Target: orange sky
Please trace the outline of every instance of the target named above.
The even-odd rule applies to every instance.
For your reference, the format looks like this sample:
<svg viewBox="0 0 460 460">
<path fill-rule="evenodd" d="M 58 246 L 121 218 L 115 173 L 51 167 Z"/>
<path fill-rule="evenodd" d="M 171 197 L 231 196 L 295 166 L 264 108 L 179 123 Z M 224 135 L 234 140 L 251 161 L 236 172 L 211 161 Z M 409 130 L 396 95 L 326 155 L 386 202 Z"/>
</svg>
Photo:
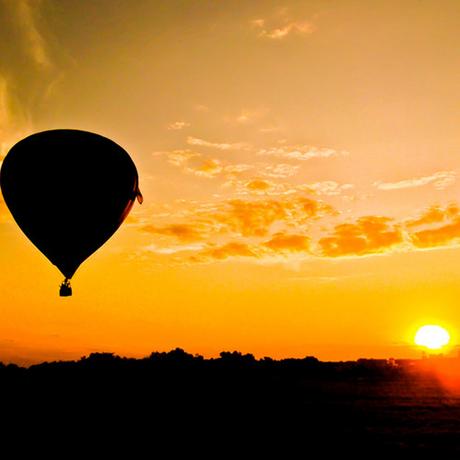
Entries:
<svg viewBox="0 0 460 460">
<path fill-rule="evenodd" d="M 416 327 L 430 322 L 447 326 L 456 345 L 460 321 L 460 272 L 459 137 L 460 105 L 458 52 L 460 8 L 459 1 L 254 1 L 114 1 L 0 0 L 0 160 L 14 143 L 31 132 L 56 128 L 86 129 L 112 138 L 130 153 L 137 165 L 145 204 L 136 206 L 115 236 L 81 266 L 73 280 L 74 297 L 64 299 L 57 295 L 62 276 L 21 232 L 0 200 L 0 360 L 27 363 L 45 360 L 75 358 L 93 351 L 110 351 L 130 357 L 178 347 L 208 356 L 235 349 L 261 356 L 280 357 L 314 355 L 323 360 L 420 356 L 412 344 Z"/>
</svg>

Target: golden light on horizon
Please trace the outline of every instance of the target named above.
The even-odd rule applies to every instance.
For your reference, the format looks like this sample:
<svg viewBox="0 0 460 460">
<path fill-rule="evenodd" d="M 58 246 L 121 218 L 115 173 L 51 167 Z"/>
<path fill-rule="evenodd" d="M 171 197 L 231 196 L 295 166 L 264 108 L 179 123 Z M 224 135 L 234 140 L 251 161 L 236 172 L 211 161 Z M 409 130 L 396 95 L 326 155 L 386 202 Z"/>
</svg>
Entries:
<svg viewBox="0 0 460 460">
<path fill-rule="evenodd" d="M 450 335 L 448 331 L 444 328 L 438 325 L 424 325 L 418 329 L 414 339 L 416 345 L 422 346 L 427 348 L 431 350 L 438 350 L 445 346 L 449 343 L 450 339 Z"/>
</svg>

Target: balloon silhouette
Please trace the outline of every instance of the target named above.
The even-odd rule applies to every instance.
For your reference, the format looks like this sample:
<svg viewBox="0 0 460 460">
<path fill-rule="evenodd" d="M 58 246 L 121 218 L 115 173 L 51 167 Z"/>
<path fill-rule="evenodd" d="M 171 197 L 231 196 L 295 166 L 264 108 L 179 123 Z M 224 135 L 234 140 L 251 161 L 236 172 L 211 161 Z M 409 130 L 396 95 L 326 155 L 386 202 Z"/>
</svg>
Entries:
<svg viewBox="0 0 460 460">
<path fill-rule="evenodd" d="M 139 190 L 138 175 L 135 165 L 127 152 L 114 142 L 97 134 L 78 130 L 61 129 L 36 133 L 20 141 L 12 147 L 4 159 L 0 173 L 0 184 L 5 202 L 21 230 L 32 242 L 65 276 L 60 291 L 61 296 L 71 295 L 70 280 L 80 265 L 109 239 L 119 227 L 131 209 L 136 198 L 142 204 L 142 196 Z"/>
</svg>

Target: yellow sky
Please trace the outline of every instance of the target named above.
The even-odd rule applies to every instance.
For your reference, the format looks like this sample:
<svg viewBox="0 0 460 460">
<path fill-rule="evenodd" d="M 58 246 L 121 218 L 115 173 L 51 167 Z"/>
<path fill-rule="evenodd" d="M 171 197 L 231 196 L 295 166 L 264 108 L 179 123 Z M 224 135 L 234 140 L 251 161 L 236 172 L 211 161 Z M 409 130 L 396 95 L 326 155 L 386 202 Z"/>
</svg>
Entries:
<svg viewBox="0 0 460 460">
<path fill-rule="evenodd" d="M 57 293 L 62 276 L 21 233 L 4 204 L 0 203 L 0 360 L 24 363 L 78 357 L 93 351 L 111 351 L 130 357 L 178 347 L 210 357 L 231 349 L 276 357 L 316 355 L 320 360 L 419 356 L 411 341 L 417 327 L 428 322 L 447 326 L 455 342 L 460 325 L 460 272 L 459 137 L 460 107 L 458 46 L 460 3 L 456 1 L 205 1 L 56 1 L 0 0 L 0 159 L 16 141 L 33 132 L 56 128 L 86 129 L 112 138 L 130 153 L 138 167 L 144 204 L 136 206 L 114 237 L 80 267 L 73 280 L 74 297 L 63 299 Z"/>
</svg>

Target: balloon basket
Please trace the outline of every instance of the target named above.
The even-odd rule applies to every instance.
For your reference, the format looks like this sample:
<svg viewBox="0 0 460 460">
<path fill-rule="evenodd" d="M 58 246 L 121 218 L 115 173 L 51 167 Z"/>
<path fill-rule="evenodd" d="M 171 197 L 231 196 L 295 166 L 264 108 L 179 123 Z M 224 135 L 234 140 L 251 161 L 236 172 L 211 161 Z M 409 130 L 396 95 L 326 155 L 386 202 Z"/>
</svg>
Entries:
<svg viewBox="0 0 460 460">
<path fill-rule="evenodd" d="M 70 280 L 66 278 L 62 283 L 60 286 L 60 290 L 59 293 L 61 297 L 65 297 L 72 296 L 72 289 L 70 284 Z"/>
</svg>

